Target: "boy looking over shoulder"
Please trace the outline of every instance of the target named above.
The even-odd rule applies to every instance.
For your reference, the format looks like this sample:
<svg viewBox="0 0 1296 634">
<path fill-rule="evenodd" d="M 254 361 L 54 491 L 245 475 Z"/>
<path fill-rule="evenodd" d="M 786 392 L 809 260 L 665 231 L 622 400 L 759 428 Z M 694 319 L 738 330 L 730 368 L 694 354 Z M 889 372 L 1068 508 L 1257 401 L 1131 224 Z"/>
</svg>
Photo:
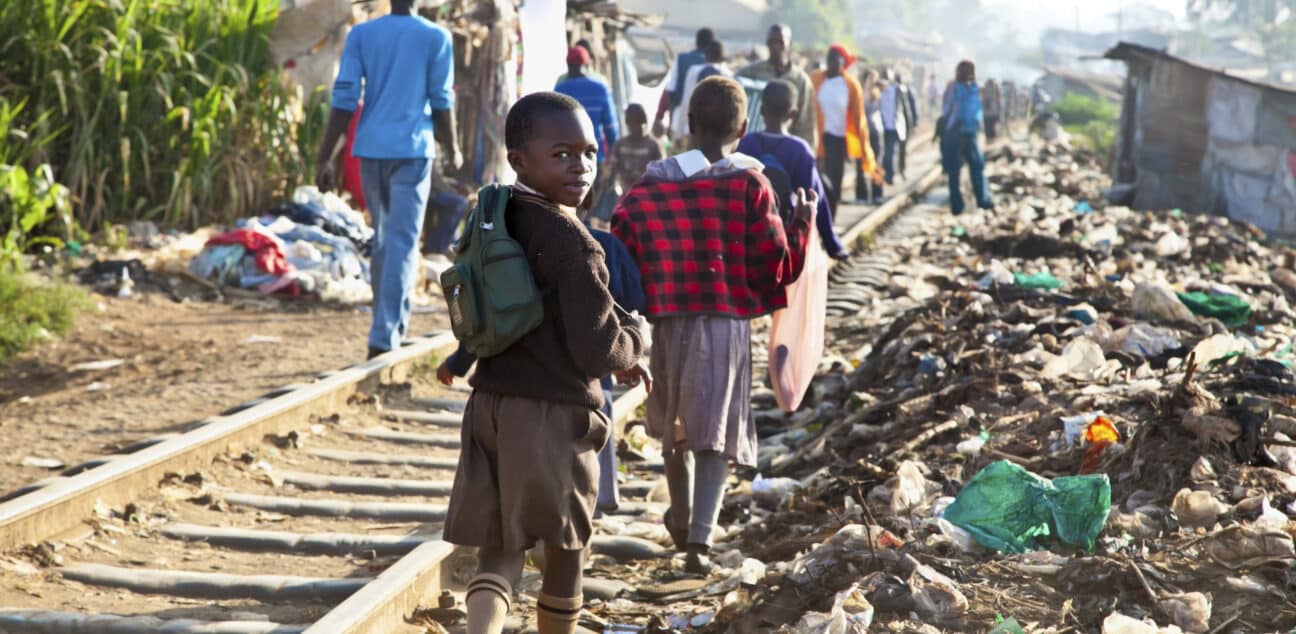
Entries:
<svg viewBox="0 0 1296 634">
<path fill-rule="evenodd" d="M 577 101 L 557 93 L 536 93 L 519 100 L 506 115 L 505 136 L 509 162 L 518 176 L 505 212 L 511 237 L 521 245 L 543 299 L 544 318 L 539 326 L 498 355 L 480 359 L 470 382 L 474 390 L 465 409 L 461 452 L 444 530 L 447 542 L 479 547 L 480 571 L 466 589 L 469 633 L 501 633 L 527 549 L 543 541 L 546 567 L 536 609 L 540 633 L 573 633 L 582 607 L 582 576 L 586 546 L 590 540 L 599 468 L 596 456 L 608 437 L 609 422 L 599 410 L 604 401 L 599 377 L 616 372 L 624 382 L 645 381 L 651 388 L 651 377 L 638 361 L 646 348 L 635 317 L 615 311 L 602 249 L 571 211 L 587 196 L 594 180 L 598 146 L 591 121 Z"/>
</svg>

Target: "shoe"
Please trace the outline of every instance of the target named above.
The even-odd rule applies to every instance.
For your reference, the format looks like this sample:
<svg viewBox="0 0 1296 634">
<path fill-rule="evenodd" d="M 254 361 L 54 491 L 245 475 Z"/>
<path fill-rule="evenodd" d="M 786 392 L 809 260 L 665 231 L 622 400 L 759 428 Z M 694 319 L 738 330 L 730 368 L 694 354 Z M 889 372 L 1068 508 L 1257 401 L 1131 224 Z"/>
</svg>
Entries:
<svg viewBox="0 0 1296 634">
<path fill-rule="evenodd" d="M 844 248 L 838 251 L 829 253 L 829 257 L 835 260 L 840 261 L 844 261 L 849 259 L 852 255 L 850 251 Z"/>
<path fill-rule="evenodd" d="M 376 357 L 388 352 L 389 351 L 371 346 L 368 349 L 366 360 L 371 360 Z"/>
<path fill-rule="evenodd" d="M 708 547 L 696 544 L 689 544 L 685 562 L 685 572 L 696 575 L 709 576 L 713 571 L 715 567 L 707 555 L 709 551 Z"/>
</svg>

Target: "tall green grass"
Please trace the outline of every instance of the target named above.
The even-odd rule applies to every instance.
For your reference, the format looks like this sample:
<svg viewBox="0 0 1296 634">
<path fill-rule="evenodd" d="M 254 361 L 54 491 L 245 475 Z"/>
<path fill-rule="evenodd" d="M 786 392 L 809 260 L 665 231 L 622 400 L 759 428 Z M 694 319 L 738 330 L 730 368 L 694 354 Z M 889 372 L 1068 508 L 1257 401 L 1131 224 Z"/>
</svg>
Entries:
<svg viewBox="0 0 1296 634">
<path fill-rule="evenodd" d="M 9 132 L 0 141 L 0 164 L 32 168 L 47 163 L 72 196 L 75 222 L 92 231 L 113 223 L 145 219 L 181 227 L 224 221 L 262 209 L 276 195 L 312 178 L 311 151 L 327 109 L 320 94 L 308 96 L 306 106 L 284 85 L 268 53 L 269 34 L 277 14 L 279 0 L 28 0 L 0 2 L 0 121 Z M 0 226 L 7 226 L 6 209 L 0 207 Z"/>
</svg>

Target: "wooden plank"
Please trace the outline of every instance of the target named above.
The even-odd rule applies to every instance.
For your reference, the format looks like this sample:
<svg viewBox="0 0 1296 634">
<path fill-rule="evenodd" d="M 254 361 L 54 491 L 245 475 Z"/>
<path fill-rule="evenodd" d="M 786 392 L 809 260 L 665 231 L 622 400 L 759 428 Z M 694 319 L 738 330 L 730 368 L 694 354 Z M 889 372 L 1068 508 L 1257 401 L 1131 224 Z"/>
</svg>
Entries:
<svg viewBox="0 0 1296 634">
<path fill-rule="evenodd" d="M 266 621 L 203 621 L 192 619 L 165 619 L 150 615 L 122 616 L 107 614 L 88 614 L 30 609 L 0 608 L 0 630 L 9 634 L 261 634 L 299 634 L 305 630 L 305 626 L 279 624 Z"/>
<path fill-rule="evenodd" d="M 291 532 L 204 526 L 182 523 L 175 523 L 162 526 L 158 531 L 168 538 L 186 541 L 204 542 L 215 546 L 243 550 L 335 555 L 342 556 L 358 553 L 375 553 L 380 556 L 401 555 L 408 553 L 430 538 L 417 535 L 392 535 L 337 533 L 323 533 L 301 534 Z"/>
<path fill-rule="evenodd" d="M 391 421 L 416 423 L 430 425 L 438 427 L 458 428 L 462 426 L 463 417 L 461 413 L 429 412 L 394 410 L 388 410 L 383 413 L 383 419 Z"/>
<path fill-rule="evenodd" d="M 453 470 L 457 468 L 457 457 L 440 457 L 417 454 L 392 454 L 373 452 L 363 452 L 322 448 L 306 448 L 306 453 L 312 456 L 327 460 L 356 464 L 412 466 L 433 469 Z"/>
<path fill-rule="evenodd" d="M 313 414 L 328 414 L 344 406 L 348 396 L 382 382 L 400 379 L 407 375 L 413 363 L 427 356 L 446 353 L 456 345 L 456 340 L 448 332 L 411 340 L 409 345 L 338 372 L 318 382 L 229 416 L 215 417 L 199 428 L 27 494 L 0 504 L 0 550 L 7 550 L 44 539 L 78 525 L 93 513 L 96 502 L 112 507 L 128 503 L 142 491 L 153 487 L 166 472 L 189 472 L 202 467 L 232 444 L 256 444 L 267 434 L 283 433 L 302 425 Z"/>
<path fill-rule="evenodd" d="M 341 601 L 365 586 L 371 580 L 366 578 L 317 578 L 281 575 L 238 575 L 234 574 L 118 567 L 99 564 L 82 563 L 70 565 L 59 569 L 63 577 L 90 585 L 120 588 L 143 594 L 161 594 L 202 599 L 254 599 L 262 601 Z"/>
<path fill-rule="evenodd" d="M 277 471 L 283 482 L 303 489 L 324 490 L 341 493 L 393 496 L 449 496 L 453 482 L 445 481 L 397 479 L 314 474 L 293 471 Z"/>
<path fill-rule="evenodd" d="M 375 519 L 390 522 L 440 522 L 445 519 L 446 505 L 387 502 L 358 502 L 347 500 L 314 500 L 286 497 L 268 496 L 231 492 L 221 495 L 227 503 L 296 516 L 314 516 Z"/>
<path fill-rule="evenodd" d="M 345 430 L 348 435 L 374 440 L 378 440 L 400 444 L 425 445 L 448 449 L 460 449 L 461 439 L 460 435 L 444 434 L 428 434 L 398 431 L 380 427 L 374 427 L 361 430 Z"/>
</svg>

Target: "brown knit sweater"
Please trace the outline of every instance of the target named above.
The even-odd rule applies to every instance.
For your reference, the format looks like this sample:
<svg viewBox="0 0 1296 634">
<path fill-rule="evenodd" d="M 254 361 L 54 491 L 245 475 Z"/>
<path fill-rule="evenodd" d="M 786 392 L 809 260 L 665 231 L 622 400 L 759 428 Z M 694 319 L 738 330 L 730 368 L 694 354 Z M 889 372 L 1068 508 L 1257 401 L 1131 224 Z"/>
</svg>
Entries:
<svg viewBox="0 0 1296 634">
<path fill-rule="evenodd" d="M 505 216 L 510 235 L 522 245 L 543 298 L 544 318 L 539 326 L 501 354 L 480 360 L 470 382 L 474 388 L 498 394 L 525 397 L 599 408 L 604 401 L 598 378 L 632 367 L 644 352 L 644 340 L 633 319 L 618 319 L 608 287 L 609 277 L 603 250 L 577 219 L 538 195 L 514 188 Z"/>
</svg>

